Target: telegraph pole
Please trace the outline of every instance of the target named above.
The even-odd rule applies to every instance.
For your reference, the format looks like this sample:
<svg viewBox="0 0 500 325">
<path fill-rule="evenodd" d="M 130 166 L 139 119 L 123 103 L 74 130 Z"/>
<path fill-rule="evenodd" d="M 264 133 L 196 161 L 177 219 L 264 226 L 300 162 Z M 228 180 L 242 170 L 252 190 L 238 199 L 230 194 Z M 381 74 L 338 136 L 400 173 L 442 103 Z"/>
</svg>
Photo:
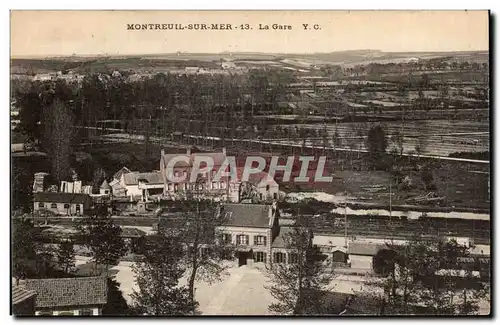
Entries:
<svg viewBox="0 0 500 325">
<path fill-rule="evenodd" d="M 390 179 L 389 188 L 389 210 L 390 214 L 389 217 L 389 221 L 390 229 L 392 229 L 392 179 Z"/>
<path fill-rule="evenodd" d="M 347 227 L 348 227 L 347 222 L 347 192 L 345 193 L 344 206 L 344 228 L 345 244 L 345 248 L 349 247 L 348 246 L 348 241 L 347 234 L 348 230 Z"/>
</svg>

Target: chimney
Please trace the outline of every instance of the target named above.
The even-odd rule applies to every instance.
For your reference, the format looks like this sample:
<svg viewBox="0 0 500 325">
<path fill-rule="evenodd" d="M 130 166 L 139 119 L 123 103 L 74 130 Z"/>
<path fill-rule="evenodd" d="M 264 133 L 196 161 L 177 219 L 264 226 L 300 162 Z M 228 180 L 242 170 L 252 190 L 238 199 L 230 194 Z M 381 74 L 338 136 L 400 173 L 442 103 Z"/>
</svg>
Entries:
<svg viewBox="0 0 500 325">
<path fill-rule="evenodd" d="M 46 179 L 45 179 L 48 174 L 43 172 L 39 172 L 34 174 L 33 188 L 33 192 L 35 193 L 38 192 L 42 192 L 45 190 L 46 184 Z"/>
<path fill-rule="evenodd" d="M 59 192 L 64 193 L 66 192 L 67 186 L 67 182 L 65 181 L 61 181 L 60 189 Z"/>
<path fill-rule="evenodd" d="M 222 152 L 225 156 L 226 154 L 226 149 L 224 146 L 222 149 Z"/>
</svg>

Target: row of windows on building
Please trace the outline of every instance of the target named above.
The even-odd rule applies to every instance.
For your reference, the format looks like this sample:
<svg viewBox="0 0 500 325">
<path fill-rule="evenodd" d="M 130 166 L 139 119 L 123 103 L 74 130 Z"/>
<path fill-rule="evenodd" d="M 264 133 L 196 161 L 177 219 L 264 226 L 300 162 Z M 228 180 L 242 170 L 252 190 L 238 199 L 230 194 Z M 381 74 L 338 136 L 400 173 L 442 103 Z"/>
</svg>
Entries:
<svg viewBox="0 0 500 325">
<path fill-rule="evenodd" d="M 255 236 L 253 236 L 253 245 L 260 246 L 266 246 L 267 244 L 267 236 L 259 235 Z M 250 236 L 248 235 L 237 235 L 236 238 L 236 244 L 239 245 L 249 245 L 250 243 Z M 230 234 L 223 234 L 223 239 L 225 243 L 231 243 L 232 241 L 232 235 Z"/>
<path fill-rule="evenodd" d="M 183 190 L 187 191 L 188 190 L 195 190 L 216 189 L 226 189 L 226 182 L 211 182 L 211 186 L 212 187 L 208 188 L 207 183 L 201 182 L 203 183 L 194 184 L 184 183 L 178 184 L 180 183 L 167 183 L 167 190 L 169 191 L 173 191 L 175 192 Z"/>
<path fill-rule="evenodd" d="M 273 263 L 285 263 L 292 264 L 297 263 L 298 257 L 296 253 L 287 253 L 289 254 L 282 252 L 276 252 L 272 254 L 273 258 Z M 263 252 L 254 252 L 253 257 L 254 261 L 257 262 L 261 262 L 266 263 L 267 261 L 267 253 Z M 288 259 L 286 258 L 287 256 L 288 254 Z"/>
<path fill-rule="evenodd" d="M 46 208 L 57 209 L 58 207 L 57 203 L 46 203 L 40 202 L 39 204 L 38 202 L 38 207 L 41 208 Z M 64 209 L 70 209 L 70 204 L 66 204 L 68 203 L 64 204 Z M 80 210 L 80 206 L 78 203 L 76 206 L 76 211 L 79 212 Z"/>
</svg>

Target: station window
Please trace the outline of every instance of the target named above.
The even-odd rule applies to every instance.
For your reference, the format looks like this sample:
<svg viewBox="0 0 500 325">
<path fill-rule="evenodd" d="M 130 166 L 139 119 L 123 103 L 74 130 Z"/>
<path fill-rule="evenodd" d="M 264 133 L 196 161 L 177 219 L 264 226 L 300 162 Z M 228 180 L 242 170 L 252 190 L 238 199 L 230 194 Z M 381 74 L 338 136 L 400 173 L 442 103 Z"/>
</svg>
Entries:
<svg viewBox="0 0 500 325">
<path fill-rule="evenodd" d="M 263 245 L 265 246 L 267 242 L 267 238 L 266 236 L 262 236 L 258 235 L 260 236 L 255 236 L 254 239 L 254 245 Z"/>
<path fill-rule="evenodd" d="M 265 264 L 266 260 L 266 253 L 262 252 L 255 252 L 254 254 L 254 258 L 255 262 L 264 262 Z"/>
<path fill-rule="evenodd" d="M 285 261 L 285 254 L 281 252 L 278 252 L 274 253 L 274 262 L 277 263 L 284 263 Z"/>
</svg>

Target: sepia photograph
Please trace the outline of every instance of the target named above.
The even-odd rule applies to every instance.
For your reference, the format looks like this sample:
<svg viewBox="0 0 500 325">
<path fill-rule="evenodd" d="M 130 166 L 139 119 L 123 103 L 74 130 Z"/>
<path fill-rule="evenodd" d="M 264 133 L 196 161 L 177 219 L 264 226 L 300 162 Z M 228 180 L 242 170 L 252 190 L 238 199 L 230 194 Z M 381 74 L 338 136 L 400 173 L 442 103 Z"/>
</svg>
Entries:
<svg viewBox="0 0 500 325">
<path fill-rule="evenodd" d="M 10 314 L 15 317 L 184 316 L 317 316 L 340 317 L 365 316 L 462 316 L 491 317 L 491 189 L 490 12 L 486 10 L 382 10 L 324 11 L 109 10 L 10 10 Z"/>
</svg>

